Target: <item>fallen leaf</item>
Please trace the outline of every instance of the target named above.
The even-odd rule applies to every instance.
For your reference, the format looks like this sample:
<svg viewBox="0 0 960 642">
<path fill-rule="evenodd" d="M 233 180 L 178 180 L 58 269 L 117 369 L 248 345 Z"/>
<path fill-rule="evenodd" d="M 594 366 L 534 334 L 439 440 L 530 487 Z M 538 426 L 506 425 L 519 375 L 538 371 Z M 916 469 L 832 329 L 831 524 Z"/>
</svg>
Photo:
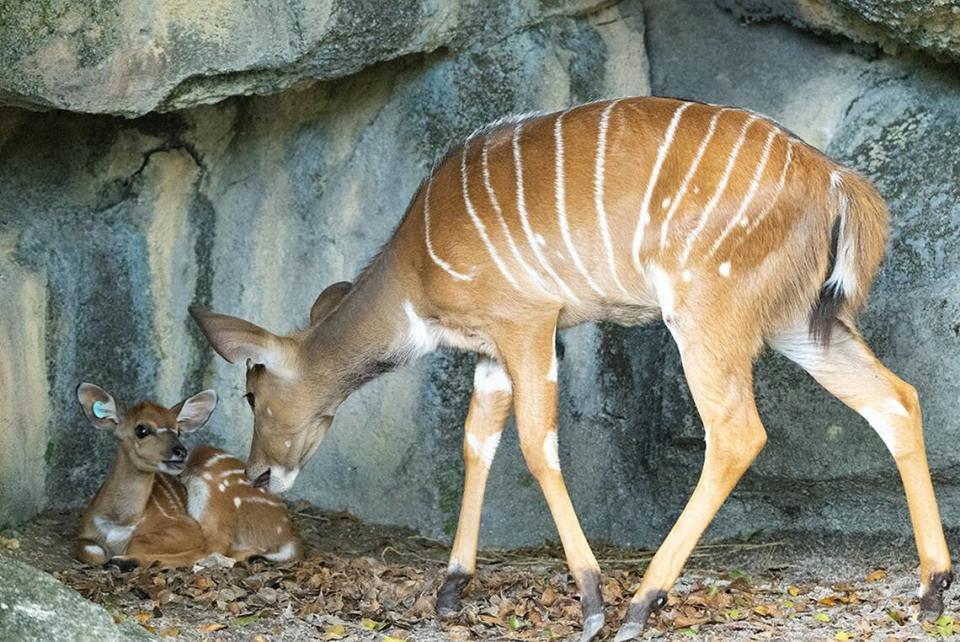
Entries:
<svg viewBox="0 0 960 642">
<path fill-rule="evenodd" d="M 371 630 L 377 631 L 385 627 L 386 623 L 376 621 L 369 618 L 363 618 L 361 621 L 361 626 L 366 629 Z"/>
<path fill-rule="evenodd" d="M 871 583 L 879 581 L 887 577 L 886 571 L 882 569 L 876 569 L 867 575 L 866 580 Z"/>
<path fill-rule="evenodd" d="M 846 642 L 852 639 L 851 634 L 844 630 L 840 630 L 835 634 L 834 639 L 840 642 Z"/>
<path fill-rule="evenodd" d="M 170 627 L 160 630 L 158 634 L 160 637 L 170 637 L 174 638 L 179 637 L 179 629 L 174 627 Z"/>
<path fill-rule="evenodd" d="M 199 629 L 201 633 L 207 634 L 215 632 L 222 629 L 226 628 L 226 625 L 221 623 L 209 623 L 200 626 Z"/>
<path fill-rule="evenodd" d="M 342 639 L 345 635 L 345 628 L 343 624 L 335 624 L 327 628 L 322 638 L 325 641 Z"/>
<path fill-rule="evenodd" d="M 795 597 L 799 595 L 800 593 L 800 589 L 798 586 L 794 585 L 790 585 L 787 590 L 788 594 L 791 596 Z"/>
<path fill-rule="evenodd" d="M 820 622 L 825 623 L 830 621 L 830 616 L 825 613 L 818 612 L 813 615 L 814 619 Z"/>
</svg>

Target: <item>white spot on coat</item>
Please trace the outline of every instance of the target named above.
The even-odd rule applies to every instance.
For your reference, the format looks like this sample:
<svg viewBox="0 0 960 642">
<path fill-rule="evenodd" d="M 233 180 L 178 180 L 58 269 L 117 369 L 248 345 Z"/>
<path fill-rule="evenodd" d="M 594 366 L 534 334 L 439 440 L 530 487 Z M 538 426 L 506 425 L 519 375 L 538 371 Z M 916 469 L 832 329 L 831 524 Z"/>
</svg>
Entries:
<svg viewBox="0 0 960 642">
<path fill-rule="evenodd" d="M 719 265 L 718 270 L 721 275 L 726 278 L 730 277 L 731 271 L 731 264 L 728 260 Z"/>
</svg>

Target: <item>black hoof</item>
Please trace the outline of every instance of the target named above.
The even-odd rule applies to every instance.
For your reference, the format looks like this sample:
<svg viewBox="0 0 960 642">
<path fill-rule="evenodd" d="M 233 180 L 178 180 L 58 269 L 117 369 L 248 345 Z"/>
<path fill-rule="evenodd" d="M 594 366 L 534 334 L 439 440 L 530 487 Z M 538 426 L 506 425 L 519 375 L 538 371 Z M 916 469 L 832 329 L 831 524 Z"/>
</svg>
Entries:
<svg viewBox="0 0 960 642">
<path fill-rule="evenodd" d="M 615 642 L 625 642 L 638 638 L 642 633 L 647 620 L 652 613 L 666 604 L 667 596 L 666 592 L 662 590 L 656 590 L 645 593 L 639 601 L 631 601 L 627 614 L 615 638 Z"/>
<path fill-rule="evenodd" d="M 600 588 L 600 576 L 598 572 L 590 570 L 581 579 L 581 606 L 583 621 L 583 627 L 581 642 L 588 642 L 594 638 L 603 627 L 605 620 L 603 610 L 602 594 Z"/>
<path fill-rule="evenodd" d="M 447 575 L 438 593 L 436 608 L 437 615 L 442 619 L 450 619 L 456 617 L 459 611 L 460 594 L 462 590 L 472 577 L 472 575 L 456 571 L 450 571 Z"/>
<path fill-rule="evenodd" d="M 121 571 L 131 571 L 137 568 L 139 564 L 137 560 L 128 558 L 115 557 L 108 560 L 106 564 L 108 566 L 115 567 Z"/>
<path fill-rule="evenodd" d="M 945 590 L 951 585 L 953 578 L 952 571 L 943 571 L 931 574 L 929 584 L 924 588 L 920 598 L 921 617 L 932 620 L 940 616 L 944 609 L 943 595 Z"/>
</svg>

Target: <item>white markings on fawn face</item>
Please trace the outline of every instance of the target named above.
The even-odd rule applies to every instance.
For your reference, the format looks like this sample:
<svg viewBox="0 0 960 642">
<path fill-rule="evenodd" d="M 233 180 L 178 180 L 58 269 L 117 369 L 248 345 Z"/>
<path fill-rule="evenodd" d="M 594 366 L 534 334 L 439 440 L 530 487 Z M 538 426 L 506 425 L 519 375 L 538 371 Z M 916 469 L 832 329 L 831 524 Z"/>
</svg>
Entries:
<svg viewBox="0 0 960 642">
<path fill-rule="evenodd" d="M 676 108 L 664 134 L 664 138 L 659 146 L 655 162 L 650 174 L 640 210 L 639 222 L 636 228 L 631 247 L 631 256 L 635 269 L 639 272 L 641 271 L 640 256 L 640 249 L 650 217 L 649 206 L 655 188 L 665 159 L 670 149 L 683 112 L 694 103 L 685 102 Z"/>
<path fill-rule="evenodd" d="M 521 143 L 520 144 L 523 123 L 518 123 L 513 131 L 512 146 L 517 192 L 517 207 L 520 220 L 528 243 L 542 268 L 559 287 L 567 298 L 574 302 L 580 302 L 577 297 L 552 268 L 534 238 L 534 232 L 530 224 L 526 206 L 524 190 Z"/>
<path fill-rule="evenodd" d="M 463 198 L 466 210 L 478 233 L 489 255 L 500 272 L 515 289 L 520 290 L 519 285 L 499 255 L 488 235 L 484 224 L 477 214 L 469 194 L 469 187 L 467 167 L 467 156 L 470 139 L 464 145 L 461 155 L 461 183 Z"/>
<path fill-rule="evenodd" d="M 709 250 L 706 258 L 712 258 L 721 246 L 727 237 L 737 225 L 742 225 L 746 220 L 745 215 L 761 183 L 762 176 L 767 164 L 774 139 L 779 132 L 772 128 L 768 135 L 759 161 L 746 194 L 743 199 L 737 212 L 728 222 Z"/>
<path fill-rule="evenodd" d="M 759 117 L 752 114 L 744 123 L 740 131 L 739 137 L 729 154 L 726 166 L 713 194 L 703 210 L 697 224 L 687 237 L 680 259 L 680 265 L 686 265 L 693 248 L 695 241 L 706 225 L 710 215 L 719 202 L 727 185 L 750 127 Z"/>
<path fill-rule="evenodd" d="M 626 296 L 630 296 L 620 280 L 617 269 L 614 254 L 613 245 L 608 223 L 604 200 L 605 163 L 610 115 L 620 100 L 614 100 L 609 103 L 603 111 L 600 119 L 598 133 L 597 152 L 595 161 L 593 190 L 595 207 L 597 213 L 598 225 L 606 254 L 609 268 L 614 282 L 618 289 Z"/>
<path fill-rule="evenodd" d="M 667 212 L 661 224 L 660 247 L 662 251 L 667 245 L 668 229 L 672 219 L 678 209 L 701 162 L 708 146 L 714 136 L 720 116 L 729 109 L 721 109 L 716 112 L 711 119 L 707 132 L 699 145 L 697 152 L 684 177 L 673 200 L 672 206 Z M 696 188 L 695 193 L 700 192 Z"/>
<path fill-rule="evenodd" d="M 543 444 L 543 452 L 547 465 L 551 470 L 560 471 L 560 465 L 558 447 L 558 436 L 556 430 L 551 430 L 546 433 Z"/>
<path fill-rule="evenodd" d="M 439 257 L 436 253 L 432 244 L 430 226 L 430 197 L 433 180 L 433 175 L 428 180 L 425 190 L 423 203 L 425 236 L 425 242 L 429 255 L 433 262 L 446 272 L 452 277 L 457 280 L 468 281 L 473 279 L 472 275 L 459 272 L 453 269 L 450 264 Z"/>
<path fill-rule="evenodd" d="M 488 140 L 485 137 L 481 155 L 484 185 L 493 209 L 512 255 L 516 261 L 533 281 L 542 290 L 546 289 L 545 283 L 540 276 L 527 262 L 520 251 L 504 218 L 503 211 L 492 185 L 489 167 L 489 159 Z"/>
<path fill-rule="evenodd" d="M 554 131 L 555 153 L 555 190 L 556 208 L 562 237 L 573 262 L 577 270 L 583 277 L 591 289 L 601 296 L 605 296 L 605 294 L 589 275 L 574 245 L 569 226 L 566 209 L 564 154 L 564 146 L 562 126 L 564 116 L 566 112 L 558 115 L 555 121 Z"/>
</svg>

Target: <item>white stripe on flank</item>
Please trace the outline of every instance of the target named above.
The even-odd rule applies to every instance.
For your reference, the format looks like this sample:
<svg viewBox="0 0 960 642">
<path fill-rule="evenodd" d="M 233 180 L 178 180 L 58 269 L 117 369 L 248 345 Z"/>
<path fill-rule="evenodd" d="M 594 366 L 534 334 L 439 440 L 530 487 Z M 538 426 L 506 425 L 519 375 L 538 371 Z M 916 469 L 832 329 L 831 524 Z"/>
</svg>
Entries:
<svg viewBox="0 0 960 642">
<path fill-rule="evenodd" d="M 565 202 L 565 185 L 564 148 L 562 126 L 562 122 L 565 112 L 556 117 L 554 131 L 556 176 L 555 183 L 556 208 L 562 237 L 576 268 L 584 278 L 589 286 L 600 296 L 605 296 L 605 293 L 601 290 L 588 273 L 573 243 L 568 223 Z"/>
<path fill-rule="evenodd" d="M 425 235 L 425 241 L 428 253 L 433 262 L 457 280 L 468 281 L 473 279 L 473 275 L 464 274 L 457 271 L 452 268 L 449 263 L 437 256 L 432 244 L 430 230 L 430 196 L 433 179 L 432 174 L 428 180 L 424 196 L 423 209 L 424 213 Z"/>
<path fill-rule="evenodd" d="M 689 258 L 695 241 L 706 225 L 709 216 L 720 200 L 726 187 L 747 134 L 750 127 L 759 117 L 754 114 L 747 119 L 741 128 L 739 138 L 730 152 L 724 172 L 711 198 L 703 210 L 696 226 L 686 238 L 684 250 L 680 259 L 680 265 L 684 266 Z"/>
<path fill-rule="evenodd" d="M 534 233 L 529 223 L 525 200 L 523 181 L 522 158 L 520 143 L 520 139 L 523 123 L 518 123 L 513 131 L 512 146 L 517 188 L 517 206 L 523 229 L 528 242 L 540 264 L 550 277 L 559 286 L 566 296 L 575 302 L 579 302 L 578 298 L 560 278 L 552 268 L 534 238 Z"/>
<path fill-rule="evenodd" d="M 464 145 L 461 155 L 461 183 L 464 202 L 467 212 L 492 260 L 501 273 L 513 287 L 519 291 L 520 287 L 500 257 L 487 234 L 485 226 L 477 214 L 469 195 L 469 190 L 466 158 L 470 141 L 468 140 Z"/>
<path fill-rule="evenodd" d="M 639 272 L 641 271 L 640 256 L 640 249 L 644 235 L 645 229 L 650 219 L 649 207 L 653 192 L 658 180 L 659 174 L 668 152 L 671 146 L 681 117 L 684 111 L 694 103 L 685 102 L 676 109 L 669 123 L 658 151 L 656 159 L 650 175 L 643 200 L 641 205 L 640 220 L 635 231 L 631 248 L 631 256 L 635 269 Z"/>
<path fill-rule="evenodd" d="M 516 243 L 503 216 L 503 211 L 493 188 L 489 169 L 488 148 L 488 139 L 485 138 L 482 149 L 482 165 L 484 184 L 490 201 L 512 254 L 516 260 L 541 290 L 545 290 L 546 286 L 539 274 L 525 260 Z"/>
<path fill-rule="evenodd" d="M 593 187 L 595 207 L 597 213 L 598 223 L 609 266 L 615 285 L 628 298 L 630 295 L 620 280 L 615 263 L 613 245 L 610 234 L 604 200 L 605 159 L 607 146 L 607 136 L 609 121 L 612 111 L 620 100 L 614 100 L 608 104 L 601 114 L 598 133 L 597 153 L 595 163 L 594 183 Z"/>
<path fill-rule="evenodd" d="M 229 469 L 225 471 L 218 473 L 218 477 L 223 478 L 233 475 L 245 475 L 245 470 L 241 468 L 236 468 L 232 469 Z"/>
<path fill-rule="evenodd" d="M 204 467 L 211 467 L 217 463 L 225 459 L 233 457 L 229 453 L 223 452 L 215 455 L 211 457 L 205 462 Z"/>
<path fill-rule="evenodd" d="M 170 487 L 164 475 L 157 475 L 156 478 L 159 481 L 161 490 L 175 508 L 180 509 L 184 509 L 184 507 L 177 496 L 175 490 Z"/>
<path fill-rule="evenodd" d="M 155 496 L 151 496 L 150 500 L 151 499 L 157 508 L 160 512 L 166 519 L 170 519 L 171 517 L 162 507 L 162 506 Z"/>
<path fill-rule="evenodd" d="M 762 176 L 768 161 L 773 141 L 778 132 L 776 129 L 771 129 L 762 152 L 761 157 L 753 176 L 751 183 L 738 211 L 728 222 L 720 235 L 715 241 L 707 255 L 707 258 L 712 258 L 730 233 L 742 220 L 760 185 Z"/>
<path fill-rule="evenodd" d="M 745 234 L 748 235 L 761 224 L 766 217 L 773 209 L 785 185 L 787 173 L 792 161 L 793 149 L 793 141 L 789 140 L 787 146 L 784 165 L 781 172 L 774 195 L 761 213 L 750 225 Z"/>
<path fill-rule="evenodd" d="M 660 247 L 662 251 L 666 247 L 669 224 L 678 209 L 701 162 L 708 146 L 714 136 L 719 119 L 722 113 L 730 110 L 726 108 L 717 111 L 711 119 L 708 130 L 699 146 L 695 157 L 682 181 L 676 194 L 672 201 L 672 205 L 667 212 L 661 225 Z"/>
<path fill-rule="evenodd" d="M 280 506 L 279 502 L 268 497 L 255 495 L 242 497 L 234 497 L 234 503 L 237 508 L 239 508 L 241 503 L 256 503 L 274 506 Z"/>
</svg>

